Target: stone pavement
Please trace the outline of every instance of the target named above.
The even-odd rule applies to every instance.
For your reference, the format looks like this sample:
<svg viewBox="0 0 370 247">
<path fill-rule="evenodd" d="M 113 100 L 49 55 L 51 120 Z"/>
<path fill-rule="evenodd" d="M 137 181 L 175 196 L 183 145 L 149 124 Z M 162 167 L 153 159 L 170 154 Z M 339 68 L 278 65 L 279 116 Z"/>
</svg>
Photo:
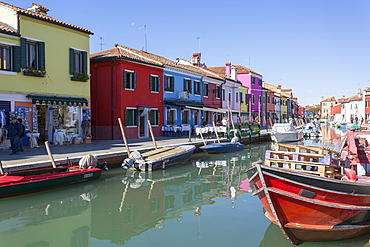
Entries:
<svg viewBox="0 0 370 247">
<path fill-rule="evenodd" d="M 127 154 L 125 145 L 122 140 L 92 140 L 92 143 L 86 144 L 79 144 L 59 146 L 50 145 L 50 149 L 56 164 L 58 165 L 66 163 L 67 159 L 74 163 L 79 161 L 83 157 L 89 154 L 96 155 L 99 160 L 106 158 L 127 156 Z M 16 155 L 10 155 L 11 151 L 10 149 L 6 150 L 0 150 L 0 160 L 5 171 L 9 171 L 46 166 L 51 166 L 51 162 L 47 152 L 45 146 L 41 146 L 38 148 L 24 148 L 24 151 Z M 187 135 L 186 137 L 156 137 L 157 148 L 158 147 L 187 144 L 191 144 L 200 146 L 204 144 L 201 139 L 198 139 L 193 136 L 190 143 Z M 141 151 L 145 150 L 154 149 L 153 141 L 149 138 L 144 139 L 133 139 L 127 140 L 130 151 L 137 150 Z M 266 131 L 261 130 L 261 136 L 267 135 Z M 214 139 L 208 139 L 209 143 L 217 141 Z"/>
</svg>

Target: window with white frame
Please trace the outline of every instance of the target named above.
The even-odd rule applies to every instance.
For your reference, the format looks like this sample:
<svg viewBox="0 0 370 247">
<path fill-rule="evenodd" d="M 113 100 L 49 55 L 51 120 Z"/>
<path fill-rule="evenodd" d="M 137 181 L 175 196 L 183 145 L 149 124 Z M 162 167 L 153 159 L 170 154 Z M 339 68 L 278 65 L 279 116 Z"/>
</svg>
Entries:
<svg viewBox="0 0 370 247">
<path fill-rule="evenodd" d="M 125 70 L 124 73 L 124 87 L 125 89 L 129 89 L 133 90 L 136 89 L 136 75 L 134 71 Z"/>
<path fill-rule="evenodd" d="M 175 125 L 176 123 L 176 110 L 174 109 L 167 109 L 166 114 L 167 117 L 166 121 L 166 125 Z"/>
<path fill-rule="evenodd" d="M 165 75 L 165 91 L 170 92 L 174 92 L 174 77 L 169 75 Z"/>
<path fill-rule="evenodd" d="M 181 118 L 182 124 L 190 124 L 190 110 L 181 110 L 181 114 L 182 120 Z"/>
<path fill-rule="evenodd" d="M 184 79 L 184 84 L 183 91 L 186 91 L 190 93 L 190 94 L 192 93 L 192 89 L 191 80 L 189 79 Z"/>
<path fill-rule="evenodd" d="M 196 95 L 200 95 L 201 93 L 200 81 L 194 81 L 194 94 Z"/>
<path fill-rule="evenodd" d="M 126 108 L 124 113 L 125 121 L 125 126 L 137 126 L 138 124 L 138 110 L 134 108 Z"/>
<path fill-rule="evenodd" d="M 203 95 L 204 97 L 208 97 L 209 95 L 209 84 L 208 83 L 204 83 L 203 86 Z"/>
<path fill-rule="evenodd" d="M 216 86 L 215 91 L 215 93 L 216 99 L 220 99 L 221 97 L 221 87 L 220 86 Z"/>
<path fill-rule="evenodd" d="M 158 76 L 156 75 L 150 75 L 150 91 L 153 92 L 159 92 L 160 90 L 160 80 Z"/>
<path fill-rule="evenodd" d="M 12 71 L 12 46 L 4 45 L 3 46 L 0 42 L 0 70 Z"/>
<path fill-rule="evenodd" d="M 148 112 L 148 118 L 152 126 L 153 125 L 159 125 L 160 123 L 160 117 L 159 110 L 157 109 L 153 109 Z"/>
</svg>

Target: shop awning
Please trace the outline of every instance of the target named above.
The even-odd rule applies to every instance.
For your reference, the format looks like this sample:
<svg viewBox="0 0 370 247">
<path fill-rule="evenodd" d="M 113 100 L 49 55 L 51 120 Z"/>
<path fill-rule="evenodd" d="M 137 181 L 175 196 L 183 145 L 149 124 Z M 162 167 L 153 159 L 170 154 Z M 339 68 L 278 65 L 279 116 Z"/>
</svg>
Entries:
<svg viewBox="0 0 370 247">
<path fill-rule="evenodd" d="M 47 95 L 33 94 L 29 94 L 25 97 L 33 99 L 32 100 L 32 104 L 39 105 L 61 105 L 78 106 L 82 106 L 83 105 L 87 107 L 88 103 L 87 99 L 78 97 L 73 97 L 54 95 Z"/>
<path fill-rule="evenodd" d="M 206 111 L 212 112 L 225 113 L 228 111 L 225 109 L 216 108 L 202 107 L 197 107 L 185 105 L 187 106 L 184 106 L 190 109 L 194 109 Z"/>
</svg>

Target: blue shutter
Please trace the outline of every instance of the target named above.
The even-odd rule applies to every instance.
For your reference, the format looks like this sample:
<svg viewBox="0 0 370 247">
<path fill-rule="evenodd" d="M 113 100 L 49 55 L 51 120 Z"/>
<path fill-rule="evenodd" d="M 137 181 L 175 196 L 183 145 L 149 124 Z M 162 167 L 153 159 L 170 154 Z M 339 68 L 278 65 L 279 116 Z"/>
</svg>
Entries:
<svg viewBox="0 0 370 247">
<path fill-rule="evenodd" d="M 27 57 L 26 52 L 26 40 L 25 38 L 21 38 L 20 41 L 20 64 L 21 68 L 26 68 L 27 66 L 26 55 Z"/>
<path fill-rule="evenodd" d="M 12 52 L 13 58 L 13 71 L 16 72 L 20 72 L 21 70 L 20 71 L 21 65 L 21 47 L 19 46 L 13 46 Z"/>
<path fill-rule="evenodd" d="M 70 61 L 69 68 L 69 72 L 71 75 L 74 74 L 74 50 L 73 48 L 69 48 L 69 53 Z"/>
<path fill-rule="evenodd" d="M 43 42 L 38 42 L 38 67 L 37 69 L 41 70 L 45 70 L 45 43 Z"/>
</svg>

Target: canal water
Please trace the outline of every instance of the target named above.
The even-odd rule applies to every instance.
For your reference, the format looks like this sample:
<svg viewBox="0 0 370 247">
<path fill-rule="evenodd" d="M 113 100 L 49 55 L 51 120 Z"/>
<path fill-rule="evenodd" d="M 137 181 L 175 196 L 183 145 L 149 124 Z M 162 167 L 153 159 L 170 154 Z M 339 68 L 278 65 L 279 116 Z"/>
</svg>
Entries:
<svg viewBox="0 0 370 247">
<path fill-rule="evenodd" d="M 251 163 L 264 156 L 265 150 L 273 148 L 273 143 L 265 142 L 249 145 L 240 152 L 210 155 L 203 153 L 195 153 L 190 161 L 178 166 L 151 172 L 135 172 L 116 168 L 103 173 L 101 179 L 87 183 L 58 189 L 0 200 L 0 247 L 109 247 L 118 246 L 183 247 L 228 246 L 239 247 L 289 247 L 293 246 L 284 236 L 279 229 L 264 217 L 261 205 L 257 197 L 251 195 L 245 171 Z M 332 129 L 324 130 L 323 138 L 306 140 L 298 144 L 338 147 L 342 133 Z M 370 234 L 354 239 L 336 242 L 327 242 L 305 243 L 300 246 L 324 246 L 328 247 L 361 246 L 370 246 L 369 242 Z"/>
</svg>

